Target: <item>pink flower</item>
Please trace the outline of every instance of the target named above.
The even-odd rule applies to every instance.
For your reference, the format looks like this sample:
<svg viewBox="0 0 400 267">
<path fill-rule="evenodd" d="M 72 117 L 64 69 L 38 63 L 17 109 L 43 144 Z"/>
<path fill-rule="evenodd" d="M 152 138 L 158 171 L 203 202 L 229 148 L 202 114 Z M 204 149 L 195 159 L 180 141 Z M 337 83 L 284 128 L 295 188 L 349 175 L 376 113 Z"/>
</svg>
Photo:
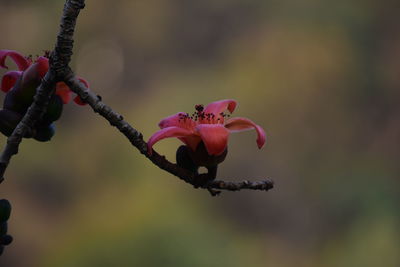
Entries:
<svg viewBox="0 0 400 267">
<path fill-rule="evenodd" d="M 196 105 L 196 112 L 190 116 L 189 114 L 181 112 L 166 118 L 160 121 L 159 126 L 161 129 L 152 135 L 147 142 L 149 154 L 151 154 L 153 145 L 157 142 L 163 139 L 173 137 L 177 137 L 195 152 L 201 140 L 203 142 L 209 155 L 220 155 L 226 150 L 228 139 L 230 133 L 248 130 L 255 129 L 257 133 L 257 144 L 260 149 L 265 144 L 266 138 L 266 134 L 262 128 L 250 120 L 246 118 L 239 117 L 227 119 L 228 115 L 224 113 L 227 109 L 231 113 L 234 111 L 237 104 L 235 100 L 219 100 L 209 104 L 205 108 L 201 105 Z"/>
<path fill-rule="evenodd" d="M 5 64 L 6 57 L 10 57 L 14 61 L 18 68 L 18 71 L 9 71 L 4 74 L 1 81 L 1 86 L 0 88 L 2 91 L 7 93 L 15 84 L 20 78 L 24 81 L 29 81 L 35 80 L 39 82 L 47 73 L 49 68 L 49 64 L 48 53 L 44 56 L 40 56 L 33 62 L 31 57 L 25 57 L 19 53 L 15 51 L 11 50 L 0 50 L 0 67 L 2 68 L 9 69 Z M 56 90 L 55 94 L 59 96 L 64 104 L 67 104 L 71 99 L 71 91 L 64 82 L 58 82 L 56 85 Z M 81 100 L 79 96 L 76 96 L 73 101 L 80 105 L 86 104 Z M 88 86 L 88 82 L 82 78 L 78 78 L 87 88 Z"/>
</svg>

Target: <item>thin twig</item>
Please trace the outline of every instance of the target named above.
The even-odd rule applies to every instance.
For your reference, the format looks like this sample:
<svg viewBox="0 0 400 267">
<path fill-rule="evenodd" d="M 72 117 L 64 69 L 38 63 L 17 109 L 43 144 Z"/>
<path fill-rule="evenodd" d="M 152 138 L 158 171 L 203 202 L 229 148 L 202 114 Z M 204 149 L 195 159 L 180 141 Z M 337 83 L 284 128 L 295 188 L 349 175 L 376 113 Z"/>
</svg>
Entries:
<svg viewBox="0 0 400 267">
<path fill-rule="evenodd" d="M 220 180 L 215 180 L 207 184 L 206 187 L 209 187 L 222 190 L 237 191 L 242 190 L 240 189 L 245 189 L 262 190 L 267 191 L 273 188 L 274 184 L 273 180 L 268 180 L 252 182 L 246 180 L 241 182 L 228 182 Z"/>
</svg>

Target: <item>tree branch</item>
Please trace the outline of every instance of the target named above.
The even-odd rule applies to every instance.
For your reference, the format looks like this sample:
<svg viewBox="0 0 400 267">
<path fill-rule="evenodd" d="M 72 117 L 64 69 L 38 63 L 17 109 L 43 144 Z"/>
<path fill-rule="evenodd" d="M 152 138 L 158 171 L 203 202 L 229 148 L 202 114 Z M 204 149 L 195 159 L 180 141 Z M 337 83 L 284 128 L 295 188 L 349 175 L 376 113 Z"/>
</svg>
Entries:
<svg viewBox="0 0 400 267">
<path fill-rule="evenodd" d="M 55 84 L 60 81 L 64 81 L 70 88 L 74 92 L 90 105 L 94 111 L 102 116 L 120 131 L 137 149 L 157 166 L 162 169 L 176 176 L 186 182 L 196 187 L 207 188 L 212 195 L 216 195 L 220 192 L 212 189 L 236 191 L 243 189 L 264 190 L 266 191 L 273 188 L 273 182 L 269 180 L 258 182 L 251 182 L 245 181 L 236 183 L 232 182 L 216 181 L 209 182 L 199 186 L 198 182 L 199 178 L 207 178 L 207 174 L 203 174 L 197 175 L 170 162 L 154 151 L 150 156 L 147 150 L 147 145 L 143 138 L 142 134 L 125 121 L 122 116 L 114 111 L 108 106 L 102 102 L 100 97 L 91 91 L 78 81 L 68 65 L 72 54 L 73 42 L 73 36 L 77 17 L 81 9 L 84 8 L 84 0 L 67 0 L 64 6 L 63 14 L 55 48 L 50 57 L 50 65 L 49 70 L 43 79 L 34 98 L 34 101 L 26 113 L 9 138 L 5 147 L 0 157 L 0 182 L 4 179 L 3 176 L 12 156 L 18 153 L 18 149 L 23 137 L 30 132 L 32 128 L 41 117 L 46 110 L 50 98 L 54 92 Z M 203 179 L 207 181 L 212 179 Z"/>
<path fill-rule="evenodd" d="M 64 81 L 70 88 L 74 92 L 90 105 L 94 111 L 106 119 L 111 125 L 116 127 L 131 143 L 135 147 L 152 162 L 160 168 L 174 175 L 197 188 L 202 188 L 207 189 L 214 196 L 218 195 L 220 191 L 214 189 L 236 191 L 243 189 L 264 190 L 266 191 L 273 188 L 273 182 L 269 180 L 254 182 L 245 181 L 241 182 L 227 182 L 218 180 L 214 180 L 216 172 L 211 172 L 207 174 L 195 174 L 168 161 L 165 157 L 160 155 L 155 151 L 150 155 L 147 149 L 147 145 L 143 138 L 142 134 L 125 121 L 122 116 L 114 111 L 108 106 L 101 101 L 101 97 L 97 95 L 84 86 L 75 76 L 69 66 L 73 47 L 73 36 L 77 18 L 81 9 L 85 6 L 85 0 L 67 0 L 65 4 L 55 47 L 50 56 L 49 63 L 49 69 L 36 91 L 33 102 L 23 117 L 7 140 L 7 142 L 0 156 L 0 184 L 4 179 L 4 174 L 8 166 L 13 155 L 18 153 L 19 146 L 22 141 L 23 137 L 31 135 L 32 130 L 35 125 L 41 118 L 46 111 L 50 99 L 54 93 L 57 82 Z M 7 235 L 7 221 L 10 215 L 11 210 L 11 206 L 7 200 L 1 200 L 0 211 L 0 256 L 2 253 L 5 245 L 11 244 L 12 239 L 11 235 Z"/>
</svg>

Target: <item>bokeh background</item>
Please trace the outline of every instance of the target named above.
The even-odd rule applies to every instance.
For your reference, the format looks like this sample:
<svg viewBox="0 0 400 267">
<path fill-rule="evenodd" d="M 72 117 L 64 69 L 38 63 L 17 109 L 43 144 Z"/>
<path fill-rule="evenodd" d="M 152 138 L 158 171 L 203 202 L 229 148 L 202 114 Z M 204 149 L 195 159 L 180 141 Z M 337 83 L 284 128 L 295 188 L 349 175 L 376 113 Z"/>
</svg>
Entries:
<svg viewBox="0 0 400 267">
<path fill-rule="evenodd" d="M 9 230 L 15 240 L 0 259 L 0 266 L 252 266 L 400 266 L 400 163 L 400 21 L 398 1 L 314 0 L 209 0 L 195 1 L 173 0 L 119 1 L 89 0 L 78 21 L 72 68 L 89 81 L 93 90 L 148 138 L 156 129 L 159 119 L 179 111 L 192 112 L 194 105 L 226 98 L 234 98 L 240 103 L 234 115 L 248 117 L 264 127 L 269 138 L 263 150 L 257 150 L 254 131 L 237 134 L 230 137 L 228 158 L 220 167 L 218 177 L 230 180 L 273 178 L 277 186 L 270 192 L 227 192 L 214 199 L 205 191 L 195 189 L 157 168 L 136 151 L 122 135 L 89 108 L 69 104 L 57 124 L 57 133 L 49 144 L 26 139 L 6 172 L 6 180 L 0 187 L 0 196 L 11 201 L 13 209 Z M 53 48 L 64 1 L 42 0 L 0 0 L 0 48 L 36 55 Z M 179 141 L 170 139 L 155 145 L 156 150 L 172 160 Z M 2 146 L 6 141 L 4 135 L 0 140 Z"/>
</svg>

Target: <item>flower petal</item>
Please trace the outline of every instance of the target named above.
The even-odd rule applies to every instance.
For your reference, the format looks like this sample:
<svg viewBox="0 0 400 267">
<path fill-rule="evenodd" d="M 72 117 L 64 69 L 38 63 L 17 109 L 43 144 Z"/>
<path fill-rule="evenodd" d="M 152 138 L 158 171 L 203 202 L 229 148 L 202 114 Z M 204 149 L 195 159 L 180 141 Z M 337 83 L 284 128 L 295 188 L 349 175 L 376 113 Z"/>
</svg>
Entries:
<svg viewBox="0 0 400 267">
<path fill-rule="evenodd" d="M 74 99 L 73 101 L 77 104 L 82 106 L 87 105 L 87 103 L 83 101 L 81 97 L 77 95 Z M 77 77 L 80 82 L 83 83 L 86 88 L 89 88 L 89 84 L 85 79 L 81 77 Z"/>
<path fill-rule="evenodd" d="M 88 81 L 81 77 L 77 76 L 77 79 L 82 83 L 83 83 L 86 88 L 89 88 L 90 86 L 88 82 Z"/>
<path fill-rule="evenodd" d="M 61 100 L 62 100 L 63 104 L 68 104 L 71 99 L 71 91 L 69 87 L 63 82 L 58 82 L 56 85 L 56 90 L 55 94 L 59 96 L 60 96 Z"/>
<path fill-rule="evenodd" d="M 0 67 L 8 69 L 6 68 L 8 68 L 5 64 L 5 60 L 7 57 L 8 56 L 15 62 L 18 67 L 19 70 L 22 71 L 26 70 L 29 66 L 31 63 L 29 60 L 19 53 L 15 51 L 11 50 L 0 50 Z"/>
<path fill-rule="evenodd" d="M 152 148 L 155 143 L 163 139 L 173 137 L 188 137 L 193 135 L 195 134 L 191 131 L 178 127 L 168 127 L 158 131 L 151 136 L 147 143 L 148 151 L 151 156 L 152 152 Z"/>
<path fill-rule="evenodd" d="M 68 86 L 63 82 L 59 82 L 56 86 L 56 95 L 60 96 L 64 105 L 70 102 L 71 98 L 71 94 L 72 92 Z M 81 105 L 85 105 L 88 103 L 86 103 L 78 96 L 76 96 L 73 100 L 76 104 Z M 83 83 L 86 87 L 90 87 L 89 86 L 88 82 L 84 79 L 80 77 L 77 77 L 79 81 Z"/>
<path fill-rule="evenodd" d="M 229 131 L 221 124 L 199 124 L 196 128 L 202 140 L 206 147 L 207 151 L 209 155 L 219 155 L 223 153 L 227 147 L 227 143 L 229 135 Z"/>
<path fill-rule="evenodd" d="M 193 150 L 191 151 L 195 151 L 197 148 L 197 147 L 201 140 L 200 136 L 197 135 L 193 133 L 193 135 L 185 137 L 181 137 L 177 138 L 179 139 L 185 144 Z"/>
<path fill-rule="evenodd" d="M 193 131 L 196 125 L 196 122 L 191 119 L 187 113 L 180 112 L 165 118 L 159 122 L 158 126 L 162 129 L 169 127 L 175 126 L 178 127 Z"/>
<path fill-rule="evenodd" d="M 41 56 L 40 58 L 39 56 L 35 62 L 37 71 L 41 79 L 42 78 L 46 75 L 47 71 L 48 73 L 49 65 L 49 59 L 45 57 Z"/>
<path fill-rule="evenodd" d="M 44 77 L 47 72 L 49 68 L 49 65 L 48 58 L 43 57 L 39 57 L 38 59 L 23 72 L 22 83 L 23 87 L 27 84 L 36 83 L 40 83 L 41 79 Z"/>
<path fill-rule="evenodd" d="M 7 92 L 13 87 L 16 82 L 22 75 L 22 71 L 10 71 L 6 73 L 5 73 L 3 77 L 2 78 L 1 85 L 1 89 L 3 92 Z"/>
<path fill-rule="evenodd" d="M 77 96 L 74 97 L 73 101 L 78 105 L 82 106 L 87 105 L 87 103 L 83 101 L 81 97 L 77 95 Z"/>
<path fill-rule="evenodd" d="M 235 117 L 237 118 L 232 118 L 227 121 L 225 125 L 226 128 L 231 132 L 237 132 L 255 129 L 257 133 L 257 144 L 260 149 L 265 143 L 266 141 L 266 135 L 264 129 L 259 126 L 250 120 L 246 118 L 240 117 Z"/>
<path fill-rule="evenodd" d="M 235 110 L 237 103 L 235 100 L 229 99 L 225 99 L 227 100 L 222 100 L 210 103 L 205 107 L 204 112 L 205 114 L 209 113 L 213 113 L 214 115 L 218 115 L 228 109 L 230 113 L 233 113 L 234 109 Z"/>
<path fill-rule="evenodd" d="M 199 136 L 195 134 L 195 130 L 196 122 L 191 119 L 187 113 L 180 112 L 163 119 L 158 124 L 161 129 L 164 129 L 170 127 L 177 127 L 188 130 L 194 135 L 190 136 L 184 137 L 179 137 L 180 140 L 188 146 L 194 151 L 196 150 L 197 146 L 201 140 Z"/>
</svg>

